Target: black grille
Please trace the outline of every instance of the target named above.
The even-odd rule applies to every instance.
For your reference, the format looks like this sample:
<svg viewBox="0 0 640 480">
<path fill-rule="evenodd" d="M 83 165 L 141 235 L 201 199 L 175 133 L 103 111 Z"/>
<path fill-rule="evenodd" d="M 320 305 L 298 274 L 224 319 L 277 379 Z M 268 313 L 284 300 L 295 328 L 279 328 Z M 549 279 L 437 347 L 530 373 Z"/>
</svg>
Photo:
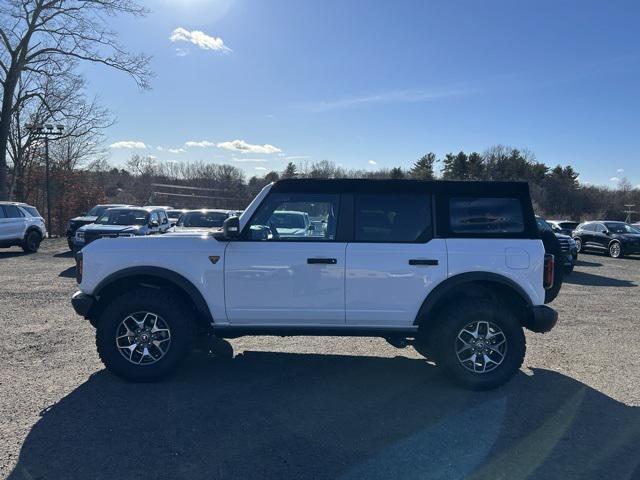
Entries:
<svg viewBox="0 0 640 480">
<path fill-rule="evenodd" d="M 570 248 L 570 246 L 569 239 L 565 238 L 558 238 L 558 240 L 560 244 L 562 252 L 567 253 L 569 252 Z"/>
</svg>

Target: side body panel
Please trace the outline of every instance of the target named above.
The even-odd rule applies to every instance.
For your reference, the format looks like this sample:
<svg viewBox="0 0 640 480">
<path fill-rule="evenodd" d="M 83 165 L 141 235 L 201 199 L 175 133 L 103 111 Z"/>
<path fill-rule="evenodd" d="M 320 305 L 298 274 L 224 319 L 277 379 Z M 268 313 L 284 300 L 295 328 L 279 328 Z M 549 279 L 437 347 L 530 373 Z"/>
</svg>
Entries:
<svg viewBox="0 0 640 480">
<path fill-rule="evenodd" d="M 532 239 L 498 239 L 450 238 L 446 240 L 448 255 L 448 278 L 467 272 L 488 272 L 503 276 L 513 281 L 521 287 L 529 297 L 533 305 L 544 305 L 543 271 L 544 267 L 544 246 L 540 240 Z"/>
<path fill-rule="evenodd" d="M 85 246 L 83 250 L 84 273 L 80 289 L 83 293 L 92 294 L 99 283 L 111 274 L 127 268 L 141 266 L 157 267 L 173 271 L 192 283 L 204 298 L 216 323 L 225 324 L 227 320 L 224 305 L 224 250 L 227 243 L 218 241 L 209 235 L 175 235 L 168 234 L 155 236 L 102 239 Z M 220 257 L 215 264 L 209 259 L 210 255 Z"/>
</svg>

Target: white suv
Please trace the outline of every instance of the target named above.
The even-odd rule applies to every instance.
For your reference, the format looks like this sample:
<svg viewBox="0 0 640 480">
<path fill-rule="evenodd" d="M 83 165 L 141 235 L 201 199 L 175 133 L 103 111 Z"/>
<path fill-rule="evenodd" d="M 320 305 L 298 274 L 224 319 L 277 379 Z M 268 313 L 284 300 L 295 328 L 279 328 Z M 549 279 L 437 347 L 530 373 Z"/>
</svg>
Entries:
<svg viewBox="0 0 640 480">
<path fill-rule="evenodd" d="M 197 333 L 232 339 L 244 335 L 328 335 L 381 337 L 401 348 L 409 344 L 430 358 L 460 384 L 473 389 L 489 389 L 505 383 L 520 369 L 525 353 L 524 327 L 539 333 L 553 328 L 558 314 L 545 304 L 545 289 L 553 286 L 553 256 L 544 254 L 526 183 L 472 182 L 428 182 L 404 180 L 329 180 L 287 179 L 266 186 L 240 216 L 228 218 L 220 232 L 99 240 L 85 247 L 76 259 L 80 290 L 71 298 L 74 309 L 97 328 L 97 351 L 109 370 L 127 379 L 143 381 L 164 377 L 189 353 Z M 281 232 L 274 216 L 282 212 L 303 212 L 320 226 L 310 235 L 291 236 L 287 230 Z"/>
<path fill-rule="evenodd" d="M 24 251 L 28 253 L 32 253 L 37 252 L 42 239 L 46 237 L 46 230 L 44 220 L 39 213 L 36 208 L 27 204 L 18 202 L 0 202 L 0 247 L 21 246 Z"/>
</svg>

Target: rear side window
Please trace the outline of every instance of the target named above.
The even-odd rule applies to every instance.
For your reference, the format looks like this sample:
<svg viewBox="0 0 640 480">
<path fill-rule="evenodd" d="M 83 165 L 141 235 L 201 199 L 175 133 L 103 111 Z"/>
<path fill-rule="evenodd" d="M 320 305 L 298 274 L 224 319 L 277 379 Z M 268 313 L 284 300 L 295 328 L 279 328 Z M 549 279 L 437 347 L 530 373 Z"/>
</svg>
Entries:
<svg viewBox="0 0 640 480">
<path fill-rule="evenodd" d="M 27 206 L 23 206 L 22 209 L 26 211 L 30 216 L 35 217 L 40 217 L 40 215 L 36 208 L 35 207 Z"/>
<path fill-rule="evenodd" d="M 516 198 L 478 197 L 455 197 L 450 199 L 450 228 L 453 233 L 468 234 L 490 234 L 523 233 L 525 228 L 521 201 Z"/>
<path fill-rule="evenodd" d="M 14 205 L 4 205 L 5 216 L 8 218 L 20 218 L 24 216 L 20 210 Z"/>
<path fill-rule="evenodd" d="M 431 197 L 427 194 L 360 194 L 355 196 L 354 238 L 356 242 L 414 243 L 418 242 L 427 242 L 433 235 L 431 208 Z"/>
</svg>

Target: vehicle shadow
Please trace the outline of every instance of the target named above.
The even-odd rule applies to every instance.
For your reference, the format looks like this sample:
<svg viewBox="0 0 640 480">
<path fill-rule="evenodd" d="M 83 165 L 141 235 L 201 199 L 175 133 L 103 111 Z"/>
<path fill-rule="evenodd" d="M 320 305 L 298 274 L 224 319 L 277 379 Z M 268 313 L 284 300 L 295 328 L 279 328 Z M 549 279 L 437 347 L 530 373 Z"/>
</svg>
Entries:
<svg viewBox="0 0 640 480">
<path fill-rule="evenodd" d="M 59 277 L 70 278 L 75 278 L 76 274 L 76 266 L 74 265 L 64 270 L 58 274 Z"/>
<path fill-rule="evenodd" d="M 11 258 L 25 256 L 29 255 L 29 254 L 20 250 L 21 251 L 0 251 L 0 259 L 7 258 Z"/>
<path fill-rule="evenodd" d="M 548 370 L 534 369 L 532 375 L 520 373 L 506 387 L 490 392 L 470 392 L 448 385 L 435 367 L 423 360 L 329 355 L 246 352 L 231 361 L 196 355 L 169 381 L 152 384 L 132 384 L 121 381 L 105 371 L 98 372 L 56 404 L 45 409 L 23 443 L 17 465 L 8 478 L 110 479 L 115 478 L 193 479 L 260 478 L 403 479 L 506 478 L 636 478 L 639 472 L 640 408 L 626 406 L 569 377 Z"/>
<path fill-rule="evenodd" d="M 65 251 L 65 252 L 54 254 L 53 257 L 58 258 L 74 258 L 74 253 L 71 251 Z"/>
<path fill-rule="evenodd" d="M 563 280 L 564 283 L 589 286 L 606 287 L 636 287 L 637 285 L 632 281 L 613 278 L 595 274 L 574 270 L 571 275 L 565 276 Z"/>
<path fill-rule="evenodd" d="M 579 258 L 576 262 L 576 266 L 595 267 L 600 267 L 604 265 L 602 263 L 586 261 L 582 260 Z"/>
</svg>

